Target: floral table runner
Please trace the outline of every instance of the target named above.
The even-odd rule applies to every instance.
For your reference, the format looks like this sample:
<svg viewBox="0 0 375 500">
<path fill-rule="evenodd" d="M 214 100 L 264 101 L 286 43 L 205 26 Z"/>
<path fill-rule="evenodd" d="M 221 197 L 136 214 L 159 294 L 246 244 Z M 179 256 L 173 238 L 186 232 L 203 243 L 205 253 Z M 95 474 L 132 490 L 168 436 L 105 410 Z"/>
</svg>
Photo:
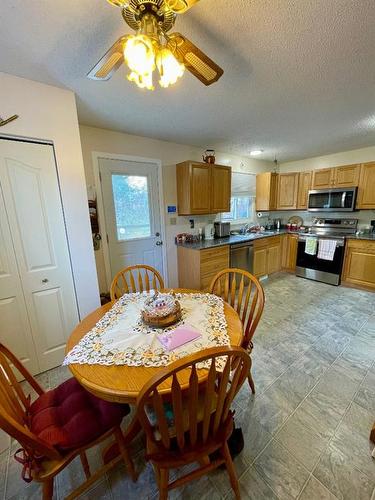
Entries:
<svg viewBox="0 0 375 500">
<path fill-rule="evenodd" d="M 87 333 L 73 349 L 69 352 L 64 361 L 64 365 L 73 364 L 90 364 L 139 366 L 158 367 L 167 365 L 175 360 L 210 347 L 230 345 L 230 340 L 228 335 L 223 300 L 215 295 L 198 293 L 192 294 L 177 293 L 176 297 L 180 303 L 182 311 L 182 319 L 172 326 L 164 329 L 150 327 L 141 320 L 141 313 L 145 301 L 150 295 L 145 293 L 132 293 L 123 295 L 103 317 L 92 330 Z M 182 324 L 190 326 L 201 333 L 201 337 L 170 352 L 164 349 L 157 337 L 173 330 Z"/>
</svg>

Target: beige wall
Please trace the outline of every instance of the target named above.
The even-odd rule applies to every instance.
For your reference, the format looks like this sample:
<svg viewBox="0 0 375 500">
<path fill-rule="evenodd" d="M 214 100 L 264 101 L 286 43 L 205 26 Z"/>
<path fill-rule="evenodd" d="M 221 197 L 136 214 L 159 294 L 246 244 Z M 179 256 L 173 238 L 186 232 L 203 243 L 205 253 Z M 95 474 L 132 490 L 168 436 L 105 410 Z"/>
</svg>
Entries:
<svg viewBox="0 0 375 500">
<path fill-rule="evenodd" d="M 15 114 L 19 114 L 19 119 L 0 129 L 0 136 L 14 136 L 52 141 L 54 146 L 70 251 L 79 310 L 81 317 L 85 316 L 99 305 L 98 286 L 89 220 L 85 179 L 75 99 L 74 94 L 69 91 L 2 73 L 0 73 L 0 113 L 3 118 Z"/>
<path fill-rule="evenodd" d="M 175 164 L 187 160 L 201 160 L 203 149 L 137 136 L 107 130 L 84 126 L 80 126 L 81 139 L 87 186 L 89 190 L 93 189 L 94 185 L 92 152 L 120 154 L 160 160 L 162 164 L 163 176 L 164 206 L 163 208 L 166 219 L 166 247 L 168 268 L 167 273 L 169 286 L 178 286 L 177 273 L 177 254 L 174 242 L 175 234 L 191 231 L 188 220 L 191 217 L 177 217 L 177 225 L 170 225 L 170 219 L 166 213 L 166 205 L 177 205 Z M 216 152 L 217 163 L 229 164 L 233 167 L 233 171 L 241 171 L 254 173 L 271 170 L 272 163 Z M 101 292 L 109 289 L 106 281 L 103 254 L 100 250 L 95 252 L 100 288 Z M 209 220 L 213 217 L 195 216 L 196 228 L 204 225 Z"/>
<path fill-rule="evenodd" d="M 375 161 L 375 146 L 365 148 L 316 157 L 290 162 L 282 163 L 280 166 L 280 172 L 288 172 L 308 170 L 333 167 L 345 165 Z"/>
<path fill-rule="evenodd" d="M 280 164 L 280 172 L 294 172 L 324 168 L 334 167 L 338 166 L 375 161 L 375 146 L 343 152 L 319 157 L 316 157 L 290 162 Z M 291 215 L 298 215 L 302 217 L 306 225 L 311 224 L 312 218 L 320 214 L 303 211 L 286 211 L 284 212 L 279 211 L 270 213 L 270 218 L 281 218 L 285 224 Z M 369 224 L 370 220 L 375 219 L 375 210 L 362 210 L 353 213 L 347 214 L 347 217 L 357 218 L 360 224 Z M 344 213 L 330 213 L 330 216 L 345 217 Z"/>
</svg>

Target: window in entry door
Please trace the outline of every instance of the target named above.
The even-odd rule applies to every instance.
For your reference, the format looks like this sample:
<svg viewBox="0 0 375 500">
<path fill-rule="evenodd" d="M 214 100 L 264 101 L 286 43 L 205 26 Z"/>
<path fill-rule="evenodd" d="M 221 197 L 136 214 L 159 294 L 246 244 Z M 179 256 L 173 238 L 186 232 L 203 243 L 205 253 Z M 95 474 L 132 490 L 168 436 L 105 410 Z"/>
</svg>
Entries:
<svg viewBox="0 0 375 500">
<path fill-rule="evenodd" d="M 151 237 L 151 223 L 148 180 L 147 176 L 140 176 L 116 174 L 112 174 L 112 187 L 115 211 L 117 237 L 118 241 L 123 241 L 140 238 Z"/>
</svg>

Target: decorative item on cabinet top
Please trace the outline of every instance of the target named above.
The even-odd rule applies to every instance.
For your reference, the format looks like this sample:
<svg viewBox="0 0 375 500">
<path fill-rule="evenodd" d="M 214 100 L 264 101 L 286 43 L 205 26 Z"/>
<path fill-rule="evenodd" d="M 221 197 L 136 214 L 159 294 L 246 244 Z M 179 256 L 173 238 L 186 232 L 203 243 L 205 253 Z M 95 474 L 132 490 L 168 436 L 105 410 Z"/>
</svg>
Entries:
<svg viewBox="0 0 375 500">
<path fill-rule="evenodd" d="M 215 156 L 215 152 L 216 151 L 207 149 L 203 155 L 202 156 L 204 162 L 207 163 L 211 164 L 215 164 L 216 159 Z"/>
</svg>

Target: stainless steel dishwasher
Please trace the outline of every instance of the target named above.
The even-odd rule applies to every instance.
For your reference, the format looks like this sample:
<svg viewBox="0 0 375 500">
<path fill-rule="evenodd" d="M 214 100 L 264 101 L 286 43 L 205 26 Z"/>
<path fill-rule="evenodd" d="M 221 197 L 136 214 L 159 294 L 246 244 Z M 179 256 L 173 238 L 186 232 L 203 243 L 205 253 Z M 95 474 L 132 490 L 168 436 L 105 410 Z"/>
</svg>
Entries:
<svg viewBox="0 0 375 500">
<path fill-rule="evenodd" d="M 238 268 L 253 273 L 253 265 L 254 251 L 253 242 L 248 242 L 238 243 L 230 246 L 230 268 Z"/>
</svg>

